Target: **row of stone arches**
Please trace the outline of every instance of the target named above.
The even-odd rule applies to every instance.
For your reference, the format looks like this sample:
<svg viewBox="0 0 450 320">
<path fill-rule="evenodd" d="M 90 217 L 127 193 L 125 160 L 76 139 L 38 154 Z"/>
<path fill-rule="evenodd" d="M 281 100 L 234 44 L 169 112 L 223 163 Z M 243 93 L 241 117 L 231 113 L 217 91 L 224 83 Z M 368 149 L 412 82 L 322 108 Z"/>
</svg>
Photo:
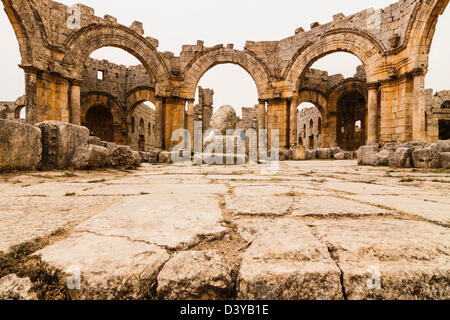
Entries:
<svg viewBox="0 0 450 320">
<path fill-rule="evenodd" d="M 139 105 L 139 101 L 153 101 L 155 106 L 157 146 L 168 149 L 172 146 L 170 138 L 172 132 L 184 126 L 185 105 L 192 102 L 199 81 L 206 71 L 219 64 L 229 63 L 238 65 L 248 72 L 256 84 L 261 113 L 267 113 L 265 123 L 269 131 L 276 129 L 281 131 L 281 147 L 289 147 L 297 141 L 296 136 L 295 102 L 301 101 L 300 83 L 305 73 L 316 60 L 335 52 L 348 52 L 358 57 L 364 65 L 369 85 L 368 93 L 363 94 L 366 103 L 365 114 L 357 117 L 362 124 L 365 142 L 384 142 L 420 138 L 424 135 L 425 117 L 423 101 L 415 95 L 405 97 L 395 105 L 387 97 L 398 95 L 407 87 L 419 90 L 422 86 L 427 67 L 429 50 L 438 17 L 448 4 L 448 0 L 438 0 L 416 3 L 414 12 L 410 20 L 403 45 L 395 51 L 371 33 L 361 29 L 335 28 L 311 39 L 298 48 L 280 75 L 274 72 L 263 58 L 250 50 L 239 51 L 230 46 L 225 47 L 203 48 L 194 54 L 185 65 L 173 64 L 170 58 L 159 53 L 153 40 L 145 37 L 139 28 L 128 28 L 111 21 L 102 24 L 95 20 L 83 22 L 79 29 L 71 33 L 59 43 L 50 47 L 60 64 L 50 63 L 41 58 L 47 54 L 50 30 L 45 26 L 45 19 L 35 19 L 44 13 L 36 1 L 2 0 L 18 39 L 22 58 L 22 66 L 26 74 L 26 102 L 31 121 L 51 119 L 70 121 L 76 124 L 86 122 L 87 111 L 82 109 L 83 104 L 80 88 L 84 63 L 93 51 L 105 47 L 114 47 L 122 49 L 136 57 L 144 66 L 154 85 L 154 90 L 144 89 L 131 93 L 125 105 Z M 340 123 L 355 123 L 355 119 L 338 119 L 338 96 L 329 95 L 327 104 L 315 102 L 325 110 L 326 116 L 322 116 L 325 145 L 334 143 L 333 131 L 339 141 Z M 389 110 L 402 107 L 413 104 L 413 117 L 402 119 L 392 126 L 389 117 L 382 118 L 380 109 Z M 127 130 L 123 126 L 130 123 L 130 113 L 115 115 L 117 104 L 112 103 L 110 109 L 113 116 L 113 132 Z M 412 133 L 397 134 L 395 130 L 396 126 L 412 127 Z M 401 51 L 408 53 L 409 60 L 402 57 Z M 120 128 L 116 129 L 116 119 L 121 119 Z M 59 92 L 67 92 L 67 96 L 61 96 Z M 399 88 L 395 93 L 392 88 Z"/>
</svg>

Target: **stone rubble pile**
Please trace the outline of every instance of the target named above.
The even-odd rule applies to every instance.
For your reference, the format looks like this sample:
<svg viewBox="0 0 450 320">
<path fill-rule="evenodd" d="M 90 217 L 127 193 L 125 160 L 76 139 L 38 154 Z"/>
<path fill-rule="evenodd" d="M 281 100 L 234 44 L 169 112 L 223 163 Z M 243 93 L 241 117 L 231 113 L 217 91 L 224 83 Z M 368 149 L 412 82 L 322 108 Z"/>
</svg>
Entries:
<svg viewBox="0 0 450 320">
<path fill-rule="evenodd" d="M 381 149 L 376 145 L 362 146 L 358 151 L 358 164 L 366 166 L 386 166 L 400 168 L 426 168 L 435 169 L 439 168 L 450 169 L 450 140 L 443 140 L 436 143 L 431 143 L 415 141 L 402 144 L 398 143 L 392 143 L 388 144 Z"/>
<path fill-rule="evenodd" d="M 0 119 L 0 171 L 29 170 L 41 169 L 46 170 L 62 170 L 71 168 L 79 170 L 86 170 L 112 167 L 127 169 L 139 166 L 141 162 L 141 155 L 127 146 L 119 146 L 110 142 L 105 142 L 96 137 L 90 137 L 88 128 L 58 121 L 46 121 L 33 125 L 12 121 Z"/>
</svg>

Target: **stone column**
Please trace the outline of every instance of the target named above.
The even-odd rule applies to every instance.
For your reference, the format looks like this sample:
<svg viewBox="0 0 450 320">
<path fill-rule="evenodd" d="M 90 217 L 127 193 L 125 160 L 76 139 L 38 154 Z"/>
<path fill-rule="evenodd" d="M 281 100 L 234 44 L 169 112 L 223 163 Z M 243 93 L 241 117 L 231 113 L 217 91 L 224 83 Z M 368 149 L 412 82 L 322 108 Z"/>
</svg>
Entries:
<svg viewBox="0 0 450 320">
<path fill-rule="evenodd" d="M 415 141 L 426 141 L 425 126 L 425 72 L 422 72 L 414 77 L 413 98 L 413 120 L 412 139 Z"/>
<path fill-rule="evenodd" d="M 290 108 L 290 123 L 289 127 L 290 133 L 289 141 L 290 143 L 290 147 L 293 148 L 298 144 L 298 123 L 297 108 L 297 104 L 291 101 Z"/>
<path fill-rule="evenodd" d="M 42 120 L 38 115 L 37 96 L 37 70 L 32 68 L 22 67 L 25 72 L 25 89 L 26 119 L 27 123 L 34 124 Z"/>
<path fill-rule="evenodd" d="M 264 100 L 260 100 L 259 102 L 258 111 L 258 130 L 262 130 L 266 128 L 266 103 Z"/>
<path fill-rule="evenodd" d="M 281 150 L 285 150 L 289 149 L 289 141 L 287 127 L 289 119 L 288 114 L 289 100 L 280 98 L 276 98 L 268 101 L 267 120 L 268 138 L 268 142 L 269 148 L 271 145 L 271 138 L 272 130 L 278 130 L 279 134 L 279 147 Z"/>
<path fill-rule="evenodd" d="M 368 89 L 367 124 L 367 145 L 376 144 L 378 143 L 377 134 L 377 120 L 378 98 L 378 85 L 374 84 L 368 85 Z"/>
<path fill-rule="evenodd" d="M 161 149 L 163 149 L 164 134 L 164 125 L 165 121 L 164 112 L 164 99 L 161 97 L 156 97 L 155 110 L 155 144 L 156 148 Z"/>
<path fill-rule="evenodd" d="M 80 101 L 81 81 L 76 80 L 72 80 L 70 83 L 70 92 L 69 96 L 70 110 L 70 117 L 71 123 L 77 125 L 81 125 L 81 103 Z"/>
<path fill-rule="evenodd" d="M 188 100 L 188 122 L 187 129 L 190 134 L 191 142 L 191 150 L 194 150 L 194 120 L 195 122 L 194 115 L 194 100 Z"/>
</svg>

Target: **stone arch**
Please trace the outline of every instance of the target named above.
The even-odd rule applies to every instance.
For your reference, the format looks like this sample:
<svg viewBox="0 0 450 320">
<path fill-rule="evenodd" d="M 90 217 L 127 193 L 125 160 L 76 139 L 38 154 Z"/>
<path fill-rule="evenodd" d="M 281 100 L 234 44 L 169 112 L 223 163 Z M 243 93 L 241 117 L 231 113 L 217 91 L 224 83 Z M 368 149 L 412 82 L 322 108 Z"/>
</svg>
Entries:
<svg viewBox="0 0 450 320">
<path fill-rule="evenodd" d="M 150 87 L 137 87 L 139 88 L 135 88 L 127 93 L 126 98 L 126 106 L 128 117 L 133 113 L 135 108 L 140 104 L 146 101 L 149 101 L 156 105 L 156 96 L 155 89 Z"/>
<path fill-rule="evenodd" d="M 346 79 L 345 81 L 334 87 L 330 89 L 329 93 L 328 106 L 328 111 L 332 113 L 337 113 L 337 104 L 340 98 L 345 94 L 349 92 L 357 92 L 361 94 L 367 102 L 368 96 L 367 88 L 365 82 L 359 80 L 353 79 Z"/>
<path fill-rule="evenodd" d="M 235 50 L 233 49 L 220 47 L 220 48 L 209 49 L 196 56 L 185 69 L 184 76 L 185 81 L 184 85 L 186 89 L 188 99 L 195 99 L 195 94 L 197 86 L 200 80 L 205 73 L 216 65 L 229 63 L 237 65 L 246 70 L 255 82 L 258 93 L 258 99 L 264 99 L 264 97 L 269 88 L 269 73 L 264 64 L 248 52 Z"/>
<path fill-rule="evenodd" d="M 346 52 L 354 55 L 360 59 L 363 64 L 367 74 L 367 80 L 370 82 L 375 80 L 375 72 L 384 62 L 382 55 L 384 48 L 380 43 L 371 36 L 361 31 L 339 30 L 334 31 L 325 35 L 318 39 L 314 39 L 298 50 L 297 54 L 292 58 L 293 62 L 287 70 L 285 77 L 286 86 L 293 92 L 297 92 L 300 86 L 300 83 L 305 73 L 316 61 L 325 56 L 337 52 Z"/>
<path fill-rule="evenodd" d="M 120 25 L 104 25 L 94 24 L 83 28 L 74 33 L 65 41 L 64 46 L 66 53 L 64 57 L 64 62 L 74 67 L 74 77 L 77 78 L 81 77 L 83 67 L 85 62 L 92 52 L 103 47 L 116 47 L 124 50 L 131 54 L 135 57 L 143 64 L 153 81 L 161 83 L 168 80 L 169 72 L 167 67 L 163 60 L 159 55 L 156 49 L 149 41 L 130 29 Z"/>
<path fill-rule="evenodd" d="M 11 23 L 18 42 L 22 60 L 21 64 L 25 66 L 35 66 L 36 61 L 36 57 L 40 48 L 44 47 L 47 38 L 46 33 L 39 14 L 32 3 L 34 1 L 18 1 L 2 0 L 4 7 L 4 9 Z"/>
<path fill-rule="evenodd" d="M 420 5 L 421 7 L 413 17 L 413 21 L 408 31 L 407 39 L 412 39 L 408 42 L 409 52 L 409 56 L 415 58 L 415 62 L 411 69 L 423 68 L 428 69 L 429 55 L 439 16 L 442 15 L 450 0 L 432 0 L 430 1 L 422 1 Z"/>
<path fill-rule="evenodd" d="M 322 92 L 316 90 L 306 89 L 301 89 L 297 98 L 296 104 L 299 105 L 305 102 L 308 102 L 313 104 L 318 108 L 322 115 L 322 118 L 326 118 L 328 111 L 328 98 L 326 94 Z"/>
<path fill-rule="evenodd" d="M 124 116 L 123 109 L 120 105 L 116 98 L 106 93 L 100 92 L 88 92 L 81 95 L 81 109 L 80 116 L 82 125 L 87 126 L 87 121 L 86 116 L 88 112 L 91 108 L 101 106 L 105 108 L 111 112 L 113 123 L 112 122 L 113 130 L 113 142 L 120 144 L 126 144 L 127 137 L 122 135 L 126 130 L 126 124 L 124 121 Z"/>
</svg>

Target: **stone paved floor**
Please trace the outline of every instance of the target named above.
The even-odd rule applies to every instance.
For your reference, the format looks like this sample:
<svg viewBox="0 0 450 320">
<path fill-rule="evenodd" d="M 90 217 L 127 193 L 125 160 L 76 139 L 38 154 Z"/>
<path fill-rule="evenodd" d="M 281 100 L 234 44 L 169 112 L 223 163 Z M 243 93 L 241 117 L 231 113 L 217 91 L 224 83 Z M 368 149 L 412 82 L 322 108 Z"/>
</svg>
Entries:
<svg viewBox="0 0 450 320">
<path fill-rule="evenodd" d="M 30 173 L 0 175 L 0 251 L 8 252 L 11 246 L 48 235 L 60 228 L 68 230 L 66 237 L 53 242 L 38 252 L 45 263 L 69 276 L 71 267 L 79 268 L 83 277 L 81 298 L 139 298 L 137 275 L 157 284 L 158 273 L 172 274 L 168 266 L 181 264 L 183 268 L 175 270 L 180 280 L 171 282 L 170 298 L 186 297 L 186 281 L 198 289 L 192 298 L 222 297 L 248 299 L 287 299 L 450 298 L 450 171 L 392 170 L 386 168 L 358 167 L 354 161 L 281 162 L 279 171 L 268 175 L 264 167 L 251 165 L 239 166 L 144 165 L 136 171 L 64 172 Z M 191 255 L 178 255 L 190 251 L 214 251 L 229 274 L 220 282 L 222 287 L 229 287 L 228 295 L 201 292 L 201 287 L 215 288 L 211 283 L 221 277 L 207 273 L 215 268 L 200 269 L 203 262 L 197 260 L 198 270 L 189 270 Z M 178 263 L 168 263 L 176 254 Z"/>
</svg>

